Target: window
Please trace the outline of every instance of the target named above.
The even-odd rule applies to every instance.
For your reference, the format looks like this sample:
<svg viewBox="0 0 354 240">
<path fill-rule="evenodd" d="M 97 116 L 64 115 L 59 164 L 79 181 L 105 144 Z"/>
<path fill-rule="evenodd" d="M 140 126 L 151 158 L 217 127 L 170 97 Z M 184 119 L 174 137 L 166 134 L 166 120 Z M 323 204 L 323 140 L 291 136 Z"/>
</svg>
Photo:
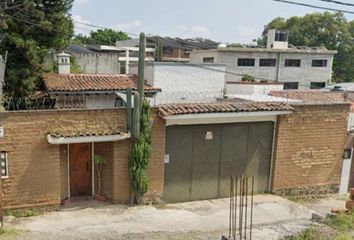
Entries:
<svg viewBox="0 0 354 240">
<path fill-rule="evenodd" d="M 275 41 L 283 42 L 287 42 L 288 40 L 288 32 L 286 31 L 276 31 L 275 36 Z"/>
<path fill-rule="evenodd" d="M 119 73 L 122 74 L 127 74 L 126 69 L 126 62 L 124 61 L 120 61 L 119 64 Z"/>
<path fill-rule="evenodd" d="M 326 83 L 324 82 L 311 82 L 310 85 L 310 89 L 321 89 L 325 87 L 326 85 Z"/>
<path fill-rule="evenodd" d="M 299 83 L 297 82 L 284 82 L 284 90 L 287 89 L 298 89 L 298 87 Z"/>
<path fill-rule="evenodd" d="M 255 59 L 251 58 L 239 58 L 237 62 L 237 65 L 240 66 L 255 66 Z"/>
<path fill-rule="evenodd" d="M 327 67 L 327 62 L 329 62 L 325 59 L 321 59 L 323 60 L 312 60 L 312 67 Z"/>
<path fill-rule="evenodd" d="M 204 57 L 203 59 L 203 63 L 214 63 L 214 57 Z"/>
<path fill-rule="evenodd" d="M 163 54 L 172 54 L 173 52 L 173 48 L 169 47 L 163 47 Z"/>
<path fill-rule="evenodd" d="M 285 67 L 300 67 L 301 65 L 301 60 L 299 59 L 285 59 Z"/>
<path fill-rule="evenodd" d="M 272 67 L 276 66 L 276 59 L 260 59 L 259 66 L 262 67 Z"/>
<path fill-rule="evenodd" d="M 126 107 L 126 103 L 120 98 L 118 96 L 115 100 L 115 107 L 118 108 L 122 107 Z"/>
<path fill-rule="evenodd" d="M 9 177 L 8 170 L 8 157 L 7 152 L 3 151 L 1 151 L 0 154 L 0 164 L 1 174 L 1 178 L 7 178 Z"/>
</svg>

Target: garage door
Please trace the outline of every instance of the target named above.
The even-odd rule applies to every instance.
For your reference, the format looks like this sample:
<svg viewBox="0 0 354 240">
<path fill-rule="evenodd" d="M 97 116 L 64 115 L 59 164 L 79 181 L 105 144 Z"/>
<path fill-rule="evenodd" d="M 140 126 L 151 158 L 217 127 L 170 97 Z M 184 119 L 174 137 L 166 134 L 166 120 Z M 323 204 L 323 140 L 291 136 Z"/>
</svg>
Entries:
<svg viewBox="0 0 354 240">
<path fill-rule="evenodd" d="M 229 196 L 229 181 L 230 175 L 238 175 L 243 174 L 256 177 L 255 188 L 256 192 L 264 192 L 268 191 L 270 176 L 271 157 L 273 136 L 273 122 L 261 122 L 259 123 L 242 123 L 226 124 L 204 125 L 180 126 L 171 126 L 167 127 L 166 147 L 167 161 L 165 164 L 165 197 L 168 202 L 176 202 L 218 198 Z"/>
</svg>

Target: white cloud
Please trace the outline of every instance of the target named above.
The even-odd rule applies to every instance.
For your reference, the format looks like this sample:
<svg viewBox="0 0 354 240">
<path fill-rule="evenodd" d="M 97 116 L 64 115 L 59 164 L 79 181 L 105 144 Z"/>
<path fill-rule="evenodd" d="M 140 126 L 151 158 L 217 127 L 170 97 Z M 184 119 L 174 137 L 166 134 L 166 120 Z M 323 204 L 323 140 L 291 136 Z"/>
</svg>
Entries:
<svg viewBox="0 0 354 240">
<path fill-rule="evenodd" d="M 92 23 L 90 21 L 83 18 L 79 15 L 74 15 L 73 17 L 72 15 L 73 22 L 74 20 L 74 25 L 75 29 L 74 29 L 76 34 L 81 34 L 85 35 L 89 33 L 91 31 L 90 27 L 86 26 L 87 25 L 79 24 L 82 23 L 88 24 Z M 79 23 L 77 22 L 81 22 Z"/>
<path fill-rule="evenodd" d="M 195 37 L 202 37 L 206 38 L 210 37 L 211 34 L 209 29 L 205 26 L 200 25 L 190 26 L 189 26 L 182 24 L 183 25 L 179 25 L 173 28 L 172 32 L 169 35 L 176 37 L 192 38 Z"/>
<path fill-rule="evenodd" d="M 112 28 L 116 30 L 123 31 L 129 31 L 133 29 L 134 31 L 134 29 L 138 29 L 142 28 L 143 24 L 143 22 L 139 20 L 134 20 L 134 21 L 126 23 L 121 23 L 115 24 Z"/>
<path fill-rule="evenodd" d="M 245 26 L 238 26 L 236 30 L 238 35 L 242 37 L 243 38 L 245 38 L 254 39 L 258 37 L 258 31 L 255 29 Z"/>
</svg>

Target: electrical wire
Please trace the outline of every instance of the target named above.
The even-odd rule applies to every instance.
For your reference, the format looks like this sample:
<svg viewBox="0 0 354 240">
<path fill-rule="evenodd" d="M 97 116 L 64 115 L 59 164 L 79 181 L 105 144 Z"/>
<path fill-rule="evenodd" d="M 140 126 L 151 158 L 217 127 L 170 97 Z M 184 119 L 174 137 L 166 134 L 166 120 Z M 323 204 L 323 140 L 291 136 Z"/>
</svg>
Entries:
<svg viewBox="0 0 354 240">
<path fill-rule="evenodd" d="M 78 21 L 72 21 L 75 23 L 83 25 L 90 27 L 96 28 L 99 29 L 110 29 L 107 27 L 105 27 L 92 24 L 82 22 Z M 128 32 L 123 31 L 126 33 L 126 34 L 134 36 L 139 36 L 139 34 Z"/>
<path fill-rule="evenodd" d="M 353 8 L 354 4 L 350 3 L 343 2 L 334 0 L 317 0 L 320 1 L 329 3 L 340 4 L 338 5 L 352 6 Z"/>
<path fill-rule="evenodd" d="M 284 0 L 272 0 L 272 1 L 284 3 L 289 4 L 295 5 L 308 7 L 311 8 L 326 10 L 331 11 L 346 13 L 350 14 L 354 14 L 354 11 L 344 10 L 332 8 L 325 7 L 319 6 L 303 3 L 296 2 Z"/>
</svg>

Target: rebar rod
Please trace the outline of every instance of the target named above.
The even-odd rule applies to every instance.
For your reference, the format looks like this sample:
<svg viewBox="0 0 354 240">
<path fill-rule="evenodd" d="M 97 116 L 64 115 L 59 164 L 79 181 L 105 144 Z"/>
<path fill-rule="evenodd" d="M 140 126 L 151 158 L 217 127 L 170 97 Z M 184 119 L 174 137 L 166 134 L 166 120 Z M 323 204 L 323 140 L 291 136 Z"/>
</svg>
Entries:
<svg viewBox="0 0 354 240">
<path fill-rule="evenodd" d="M 253 203 L 254 189 L 254 176 L 252 176 L 251 191 L 251 207 L 250 222 L 250 240 L 252 240 L 252 235 L 253 219 L 253 209 L 254 201 Z"/>
<path fill-rule="evenodd" d="M 245 225 L 244 231 L 244 235 L 245 235 L 244 239 L 247 240 L 247 218 L 248 202 L 248 176 L 245 180 L 245 222 L 244 227 Z"/>
<path fill-rule="evenodd" d="M 240 211 L 239 220 L 240 218 L 239 227 L 239 232 L 240 240 L 242 240 L 242 236 L 243 222 L 243 184 L 244 178 L 242 175 L 240 178 Z"/>
<path fill-rule="evenodd" d="M 235 200 L 234 205 L 235 210 L 234 213 L 235 213 L 234 220 L 234 240 L 236 240 L 237 228 L 236 229 L 237 225 L 237 189 L 238 191 L 237 185 L 238 181 L 238 177 L 236 175 L 235 180 L 235 182 L 234 187 L 235 185 L 235 189 L 234 194 L 235 192 L 234 198 L 234 202 Z"/>
<path fill-rule="evenodd" d="M 232 200 L 233 194 L 233 178 L 234 177 L 230 176 L 230 192 L 229 196 L 230 200 L 229 205 L 230 205 L 229 222 L 229 238 L 231 238 L 232 229 L 233 209 L 233 198 Z"/>
</svg>

